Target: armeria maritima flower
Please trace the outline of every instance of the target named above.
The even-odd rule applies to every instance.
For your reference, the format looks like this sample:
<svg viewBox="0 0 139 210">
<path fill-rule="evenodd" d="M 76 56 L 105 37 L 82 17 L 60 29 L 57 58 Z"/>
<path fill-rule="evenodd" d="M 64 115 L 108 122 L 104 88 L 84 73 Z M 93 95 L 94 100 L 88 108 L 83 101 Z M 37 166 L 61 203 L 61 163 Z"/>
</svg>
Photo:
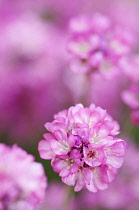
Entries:
<svg viewBox="0 0 139 210">
<path fill-rule="evenodd" d="M 70 31 L 71 35 L 69 40 L 67 48 L 71 56 L 70 66 L 73 71 L 80 73 L 97 72 L 101 73 L 104 77 L 110 78 L 115 75 L 119 74 L 120 70 L 122 70 L 120 63 L 121 59 L 128 55 L 132 48 L 133 38 L 131 34 L 127 29 L 122 27 L 119 25 L 114 25 L 109 18 L 102 15 L 98 13 L 94 13 L 96 14 L 90 16 L 86 15 L 81 15 L 71 19 L 70 24 Z"/>
<path fill-rule="evenodd" d="M 84 108 L 82 104 L 78 104 L 75 106 L 71 107 L 67 110 L 63 110 L 54 116 L 54 121 L 50 123 L 45 124 L 46 129 L 51 133 L 44 134 L 45 140 L 40 141 L 39 146 L 39 150 L 41 158 L 46 159 L 52 159 L 51 163 L 53 170 L 59 174 L 63 182 L 69 185 L 75 186 L 74 191 L 80 191 L 85 185 L 89 191 L 95 192 L 99 189 L 100 190 L 106 189 L 109 183 L 113 180 L 118 168 L 120 168 L 123 162 L 123 158 L 125 151 L 126 143 L 122 140 L 114 137 L 119 133 L 119 127 L 118 123 L 111 118 L 106 112 L 106 111 L 92 104 L 88 108 Z"/>
<path fill-rule="evenodd" d="M 0 210 L 36 210 L 41 201 L 44 199 L 46 186 L 47 186 L 47 180 L 42 166 L 40 163 L 34 162 L 34 158 L 33 156 L 28 154 L 23 150 L 17 146 L 15 145 L 11 148 L 7 146 L 4 144 L 0 143 Z"/>
</svg>

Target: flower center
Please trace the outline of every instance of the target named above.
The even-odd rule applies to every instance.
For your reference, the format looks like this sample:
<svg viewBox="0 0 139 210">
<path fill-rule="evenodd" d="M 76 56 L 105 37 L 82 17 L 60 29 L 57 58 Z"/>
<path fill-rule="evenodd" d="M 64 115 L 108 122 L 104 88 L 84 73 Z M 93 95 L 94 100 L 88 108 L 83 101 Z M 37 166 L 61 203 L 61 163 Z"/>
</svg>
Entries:
<svg viewBox="0 0 139 210">
<path fill-rule="evenodd" d="M 91 150 L 93 151 L 89 151 L 87 155 L 89 159 L 90 158 L 93 158 L 96 154 L 95 150 Z"/>
</svg>

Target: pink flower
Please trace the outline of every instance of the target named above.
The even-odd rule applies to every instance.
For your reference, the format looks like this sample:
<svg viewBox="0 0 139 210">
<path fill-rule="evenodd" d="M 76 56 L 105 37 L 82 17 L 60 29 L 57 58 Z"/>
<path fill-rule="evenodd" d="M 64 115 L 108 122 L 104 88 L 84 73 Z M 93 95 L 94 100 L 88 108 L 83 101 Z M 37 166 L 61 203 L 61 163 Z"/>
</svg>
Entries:
<svg viewBox="0 0 139 210">
<path fill-rule="evenodd" d="M 131 49 L 133 38 L 131 35 L 131 33 L 124 28 L 120 26 L 114 26 L 110 19 L 100 14 L 97 13 L 91 16 L 79 16 L 70 20 L 70 28 L 71 36 L 68 42 L 68 50 L 71 55 L 71 69 L 76 72 L 81 73 L 94 72 L 98 72 L 107 78 L 111 78 L 113 75 L 117 75 L 121 70 L 120 62 L 122 58 L 128 55 Z"/>
<path fill-rule="evenodd" d="M 130 86 L 128 90 L 123 91 L 122 96 L 123 99 L 126 104 L 133 109 L 139 109 L 139 86 L 137 85 L 133 85 L 131 86 Z"/>
<path fill-rule="evenodd" d="M 119 127 L 118 123 L 111 118 L 106 112 L 106 111 L 92 104 L 88 108 L 84 108 L 82 104 L 78 104 L 75 106 L 71 107 L 67 110 L 62 111 L 54 116 L 54 121 L 50 123 L 45 124 L 46 129 L 52 133 L 44 135 L 45 140 L 40 141 L 38 148 L 40 153 L 40 156 L 44 159 L 51 159 L 51 164 L 55 172 L 59 173 L 59 175 L 62 179 L 62 181 L 68 185 L 75 186 L 74 191 L 80 191 L 85 185 L 89 191 L 95 192 L 99 189 L 102 190 L 107 188 L 109 183 L 113 180 L 118 168 L 120 168 L 123 162 L 123 158 L 125 151 L 126 143 L 122 140 L 114 137 L 119 133 Z"/>
<path fill-rule="evenodd" d="M 31 142 L 35 131 L 37 135 L 41 133 L 42 127 L 46 119 L 44 113 L 47 109 L 47 120 L 50 120 L 54 113 L 62 107 L 63 107 L 67 100 L 67 95 L 66 97 L 67 90 L 61 79 L 65 61 L 65 54 L 63 49 L 64 41 L 64 32 L 60 31 L 56 26 L 46 21 L 47 22 L 42 21 L 37 15 L 38 14 L 24 12 L 26 13 L 21 14 L 14 18 L 9 18 L 9 21 L 3 22 L 0 32 L 0 42 L 2 43 L 0 49 L 0 90 L 0 133 L 4 133 L 8 138 L 13 139 L 17 142 L 21 141 L 25 143 L 28 138 Z M 61 97 L 57 96 L 61 93 Z M 8 128 L 9 132 L 6 132 Z"/>
<path fill-rule="evenodd" d="M 138 109 L 134 111 L 132 111 L 130 116 L 133 123 L 137 126 L 139 126 L 139 109 Z"/>
<path fill-rule="evenodd" d="M 7 209 L 10 210 L 25 210 L 23 209 L 31 210 L 35 210 L 41 201 L 44 197 L 47 184 L 47 180 L 42 166 L 40 163 L 34 162 L 34 158 L 33 156 L 28 154 L 23 150 L 17 146 L 15 145 L 11 148 L 1 143 L 0 146 L 0 184 L 1 188 L 0 193 L 0 209 L 3 210 Z"/>
<path fill-rule="evenodd" d="M 124 73 L 130 81 L 137 83 L 139 82 L 139 70 L 138 72 L 139 66 L 139 55 L 135 55 L 131 56 L 130 54 L 130 56 L 121 60 L 121 68 L 122 68 Z"/>
</svg>

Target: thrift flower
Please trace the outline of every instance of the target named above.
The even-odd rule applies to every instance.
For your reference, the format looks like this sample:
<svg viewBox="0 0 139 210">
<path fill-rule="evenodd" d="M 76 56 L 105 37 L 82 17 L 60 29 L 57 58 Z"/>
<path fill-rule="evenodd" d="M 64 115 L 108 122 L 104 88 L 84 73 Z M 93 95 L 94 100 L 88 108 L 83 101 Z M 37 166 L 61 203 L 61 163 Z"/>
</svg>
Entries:
<svg viewBox="0 0 139 210">
<path fill-rule="evenodd" d="M 111 77 L 116 75 L 120 72 L 121 68 L 120 63 L 121 59 L 128 55 L 131 50 L 132 42 L 133 44 L 133 39 L 129 31 L 122 27 L 118 25 L 113 26 L 113 24 L 110 19 L 100 14 L 97 13 L 91 16 L 79 16 L 71 19 L 70 24 L 70 29 L 71 35 L 68 44 L 67 48 L 71 56 L 71 62 L 70 60 L 72 70 L 79 73 L 98 72 L 107 78 L 111 78 Z"/>
<path fill-rule="evenodd" d="M 84 108 L 82 104 L 78 104 L 75 106 L 71 107 L 67 110 L 63 110 L 54 116 L 54 121 L 50 123 L 46 123 L 45 126 L 50 133 L 46 133 L 44 136 L 45 140 L 40 141 L 38 148 L 40 153 L 41 158 L 46 159 L 51 159 L 51 164 L 55 172 L 59 173 L 59 175 L 62 179 L 62 181 L 68 185 L 75 186 L 74 190 L 79 191 L 85 186 L 90 191 L 95 192 L 98 190 L 103 190 L 107 188 L 109 183 L 114 179 L 116 173 L 118 168 L 120 168 L 123 162 L 123 158 L 125 151 L 126 143 L 122 140 L 115 137 L 119 132 L 119 127 L 118 123 L 111 118 L 106 112 L 106 111 L 92 104 L 88 108 Z"/>
<path fill-rule="evenodd" d="M 45 191 L 47 184 L 47 182 L 42 165 L 40 163 L 34 162 L 34 158 L 33 156 L 28 154 L 23 150 L 17 146 L 15 145 L 11 148 L 1 143 L 0 146 L 0 209 L 3 210 L 7 209 L 8 210 L 36 210 L 38 206 L 43 199 L 45 195 Z"/>
<path fill-rule="evenodd" d="M 4 22 L 0 30 L 0 42 L 2 43 L 0 49 L 0 90 L 0 134 L 4 135 L 9 139 L 13 139 L 17 142 L 28 143 L 34 140 L 34 129 L 35 131 L 35 135 L 41 134 L 42 127 L 41 125 L 45 123 L 46 117 L 44 113 L 47 109 L 47 120 L 50 120 L 52 115 L 58 110 L 63 107 L 67 100 L 67 90 L 61 79 L 65 61 L 65 54 L 63 49 L 64 37 L 64 32 L 58 29 L 55 25 L 48 22 L 41 21 L 39 17 L 33 13 L 25 13 L 13 18 L 8 17 L 9 21 Z M 61 92 L 62 98 L 58 97 Z M 58 49 L 54 49 L 56 45 Z M 30 141 L 26 142 L 28 138 Z M 8 128 L 9 132 L 6 132 Z"/>
</svg>

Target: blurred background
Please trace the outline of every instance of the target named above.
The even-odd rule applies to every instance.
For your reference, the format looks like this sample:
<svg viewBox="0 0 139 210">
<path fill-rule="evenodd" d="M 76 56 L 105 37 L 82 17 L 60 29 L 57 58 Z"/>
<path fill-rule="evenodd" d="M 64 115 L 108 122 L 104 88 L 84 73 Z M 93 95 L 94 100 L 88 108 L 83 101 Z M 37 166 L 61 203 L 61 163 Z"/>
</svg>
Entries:
<svg viewBox="0 0 139 210">
<path fill-rule="evenodd" d="M 0 0 L 0 102 L 0 141 L 9 145 L 16 144 L 35 156 L 36 160 L 44 165 L 45 170 L 48 177 L 49 185 L 46 195 L 46 199 L 40 209 L 56 210 L 77 209 L 83 210 L 88 209 L 97 209 L 120 210 L 124 209 L 135 210 L 139 210 L 139 150 L 138 146 L 139 142 L 139 88 L 134 89 L 130 89 L 130 85 L 139 86 L 139 59 L 138 55 L 139 49 L 139 0 L 76 0 L 72 1 L 68 0 Z M 77 103 L 83 103 L 86 107 L 91 103 L 98 105 L 105 109 L 120 123 L 122 138 L 128 142 L 128 149 L 124 164 L 115 181 L 111 184 L 109 189 L 105 191 L 96 193 L 90 193 L 85 191 L 70 195 L 67 202 L 65 195 L 66 190 L 65 185 L 62 185 L 58 174 L 54 173 L 50 165 L 50 161 L 44 161 L 40 159 L 37 147 L 40 140 L 43 139 L 43 134 L 48 131 L 43 127 L 45 123 L 53 120 L 54 114 Z M 89 87 L 84 74 L 77 74 L 70 69 L 69 62 L 69 54 L 67 50 L 67 43 L 70 35 L 69 28 L 69 21 L 75 16 L 83 14 L 92 14 L 97 12 L 102 13 L 110 18 L 114 24 L 119 24 L 127 28 L 133 33 L 135 40 L 130 55 L 134 58 L 134 62 L 126 67 L 127 71 L 124 75 L 120 74 L 117 78 L 105 79 L 98 74 L 91 76 Z M 132 105 L 131 101 L 135 102 L 136 106 Z M 53 201 L 55 196 L 57 206 Z"/>
</svg>

